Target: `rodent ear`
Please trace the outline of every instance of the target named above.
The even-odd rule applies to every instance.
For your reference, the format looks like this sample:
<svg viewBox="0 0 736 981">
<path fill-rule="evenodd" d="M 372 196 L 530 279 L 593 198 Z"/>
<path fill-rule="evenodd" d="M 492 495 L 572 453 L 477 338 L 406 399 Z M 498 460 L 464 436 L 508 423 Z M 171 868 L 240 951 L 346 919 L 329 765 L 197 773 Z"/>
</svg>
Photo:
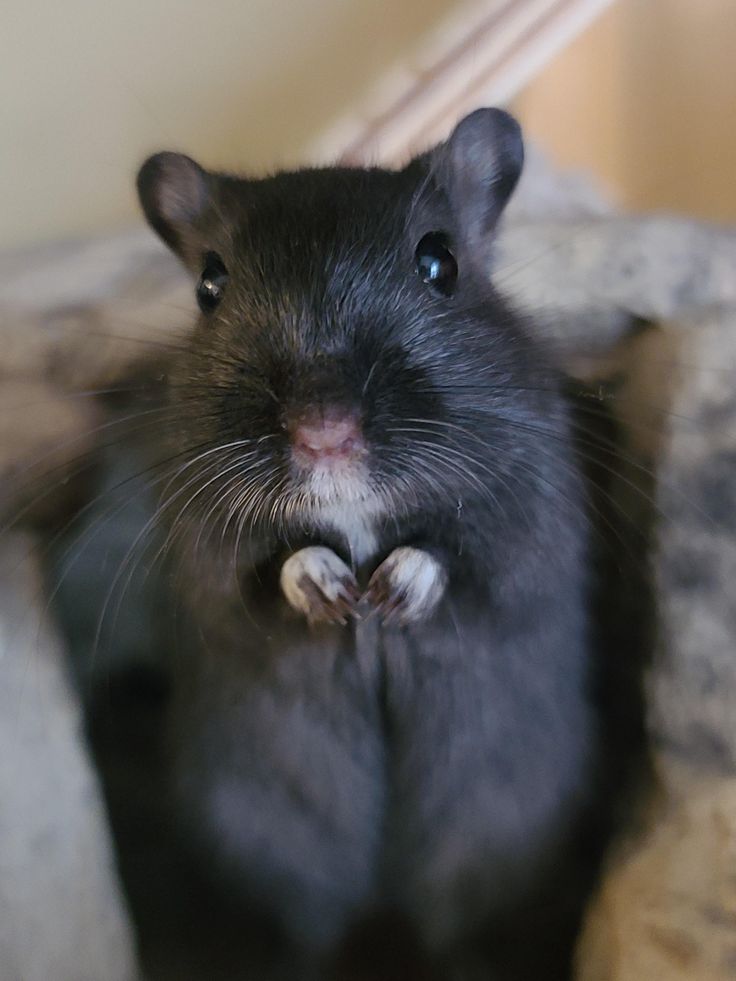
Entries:
<svg viewBox="0 0 736 981">
<path fill-rule="evenodd" d="M 192 159 L 182 154 L 170 152 L 161 152 L 149 158 L 141 167 L 137 179 L 137 187 L 140 201 L 149 224 L 172 250 L 184 258 L 190 250 L 190 244 L 196 236 L 198 222 L 206 210 L 210 200 L 209 175 Z"/>
<path fill-rule="evenodd" d="M 505 111 L 494 108 L 484 108 L 475 111 L 460 121 L 445 144 L 437 148 L 436 174 L 449 196 L 451 205 L 470 246 L 477 245 L 492 231 L 518 181 L 523 167 L 524 151 L 521 129 L 517 121 Z"/>
</svg>

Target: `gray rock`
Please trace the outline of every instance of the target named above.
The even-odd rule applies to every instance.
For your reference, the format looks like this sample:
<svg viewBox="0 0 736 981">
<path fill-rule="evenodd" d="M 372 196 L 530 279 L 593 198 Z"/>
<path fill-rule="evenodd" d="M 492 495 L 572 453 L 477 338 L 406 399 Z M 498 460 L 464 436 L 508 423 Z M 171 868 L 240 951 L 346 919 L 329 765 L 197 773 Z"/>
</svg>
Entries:
<svg viewBox="0 0 736 981">
<path fill-rule="evenodd" d="M 62 669 L 59 640 L 45 616 L 46 606 L 31 537 L 4 534 L 0 546 L 0 657 L 3 679 L 0 689 L 0 950 L 0 981 L 133 981 L 137 976 L 132 933 L 121 897 L 101 795 L 82 738 L 80 713 Z"/>
<path fill-rule="evenodd" d="M 581 343 L 592 349 L 606 349 L 626 331 L 632 315 L 647 319 L 682 318 L 696 310 L 736 303 L 736 230 L 669 216 L 629 217 L 610 215 L 571 220 L 507 222 L 500 237 L 495 277 L 498 286 L 521 308 L 540 318 L 555 338 L 573 348 Z"/>
<path fill-rule="evenodd" d="M 688 763 L 696 773 L 705 771 L 736 776 L 736 603 L 733 596 L 736 572 L 736 307 L 706 314 L 678 327 L 684 334 L 679 359 L 680 368 L 673 403 L 667 416 L 666 447 L 660 463 L 658 501 L 661 511 L 657 573 L 662 626 L 661 651 L 652 680 L 652 730 L 659 744 L 679 764 Z"/>
</svg>

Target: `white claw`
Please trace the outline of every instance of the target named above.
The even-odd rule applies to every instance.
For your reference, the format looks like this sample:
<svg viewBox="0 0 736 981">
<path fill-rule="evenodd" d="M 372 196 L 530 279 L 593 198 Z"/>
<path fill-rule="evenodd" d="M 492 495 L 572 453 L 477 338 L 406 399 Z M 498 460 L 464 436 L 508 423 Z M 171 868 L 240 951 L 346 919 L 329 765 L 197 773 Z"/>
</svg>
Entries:
<svg viewBox="0 0 736 981">
<path fill-rule="evenodd" d="M 312 623 L 322 621 L 344 623 L 355 607 L 358 595 L 357 584 L 351 570 L 331 549 L 321 546 L 311 546 L 294 553 L 283 565 L 280 575 L 280 585 L 285 597 L 293 609 L 302 614 Z"/>
<path fill-rule="evenodd" d="M 386 619 L 404 623 L 415 622 L 430 615 L 443 596 L 447 585 L 447 574 L 442 565 L 430 554 L 419 549 L 408 546 L 403 546 L 394 550 L 374 573 L 369 584 L 369 597 Z"/>
</svg>

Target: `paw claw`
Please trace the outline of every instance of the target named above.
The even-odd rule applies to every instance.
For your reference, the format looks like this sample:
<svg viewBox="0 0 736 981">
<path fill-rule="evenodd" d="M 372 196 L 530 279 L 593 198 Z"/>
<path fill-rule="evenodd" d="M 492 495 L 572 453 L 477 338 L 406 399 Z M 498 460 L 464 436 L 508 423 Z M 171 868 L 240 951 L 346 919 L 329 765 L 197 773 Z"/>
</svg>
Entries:
<svg viewBox="0 0 736 981">
<path fill-rule="evenodd" d="M 282 567 L 280 580 L 283 593 L 292 608 L 304 615 L 311 627 L 323 623 L 346 625 L 349 619 L 356 615 L 356 609 L 360 596 L 357 584 L 350 570 L 340 558 L 328 548 L 317 546 L 303 549 L 291 556 Z"/>
<path fill-rule="evenodd" d="M 445 570 L 431 555 L 418 549 L 406 546 L 394 550 L 374 573 L 370 581 L 366 597 L 386 625 L 404 625 L 417 621 L 430 615 L 444 594 L 447 579 Z"/>
</svg>

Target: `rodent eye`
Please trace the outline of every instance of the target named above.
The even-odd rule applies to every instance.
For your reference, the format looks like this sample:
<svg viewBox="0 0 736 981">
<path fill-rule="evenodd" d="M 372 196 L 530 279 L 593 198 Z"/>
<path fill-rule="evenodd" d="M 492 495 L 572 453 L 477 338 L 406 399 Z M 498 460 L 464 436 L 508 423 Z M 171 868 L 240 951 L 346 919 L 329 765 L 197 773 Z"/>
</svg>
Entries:
<svg viewBox="0 0 736 981">
<path fill-rule="evenodd" d="M 458 273 L 458 267 L 455 258 L 449 248 L 447 237 L 443 232 L 430 232 L 422 237 L 415 250 L 416 271 L 422 282 L 446 296 L 452 295 L 455 287 Z"/>
<path fill-rule="evenodd" d="M 196 288 L 197 301 L 201 310 L 206 313 L 211 312 L 220 302 L 223 296 L 228 279 L 228 273 L 219 255 L 213 252 L 209 252 L 204 257 L 203 263 L 204 267 Z"/>
</svg>

